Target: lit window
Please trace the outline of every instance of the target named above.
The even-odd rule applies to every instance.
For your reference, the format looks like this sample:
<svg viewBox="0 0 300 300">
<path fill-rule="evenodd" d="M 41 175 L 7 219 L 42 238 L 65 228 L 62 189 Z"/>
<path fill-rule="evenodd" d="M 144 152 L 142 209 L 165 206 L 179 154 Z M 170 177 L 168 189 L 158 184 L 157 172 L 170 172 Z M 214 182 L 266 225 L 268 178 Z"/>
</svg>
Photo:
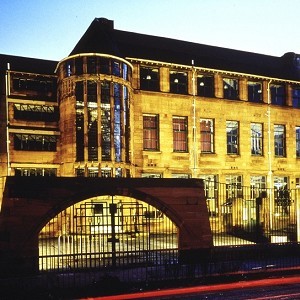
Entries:
<svg viewBox="0 0 300 300">
<path fill-rule="evenodd" d="M 187 121 L 187 117 L 173 117 L 173 151 L 176 152 L 187 152 L 188 148 L 187 146 L 188 130 Z"/>
<path fill-rule="evenodd" d="M 14 149 L 16 150 L 37 151 L 56 151 L 57 140 L 56 136 L 45 135 L 25 134 L 16 134 L 18 133 L 14 134 Z"/>
<path fill-rule="evenodd" d="M 153 68 L 140 66 L 140 88 L 143 90 L 155 91 L 159 91 L 159 69 L 157 68 Z"/>
<path fill-rule="evenodd" d="M 286 155 L 286 141 L 285 130 L 285 126 L 283 125 L 274 125 L 274 146 L 275 156 L 280 157 L 285 157 Z"/>
<path fill-rule="evenodd" d="M 227 154 L 238 154 L 239 152 L 239 123 L 236 121 L 226 121 L 226 125 L 227 141 Z"/>
<path fill-rule="evenodd" d="M 188 76 L 187 72 L 170 71 L 170 91 L 171 93 L 182 94 L 187 94 L 188 90 Z"/>
<path fill-rule="evenodd" d="M 238 86 L 239 83 L 237 79 L 227 78 L 223 78 L 223 86 L 224 98 L 227 99 L 237 100 L 239 95 L 238 96 L 239 91 Z"/>
<path fill-rule="evenodd" d="M 290 191 L 288 188 L 288 177 L 274 176 L 274 195 L 275 209 L 275 213 L 281 215 L 288 216 L 290 211 L 291 200 L 290 195 Z"/>
<path fill-rule="evenodd" d="M 251 176 L 250 179 L 250 187 L 251 197 L 249 197 L 253 200 L 257 200 L 255 199 L 262 196 L 262 192 L 265 192 L 267 187 L 266 186 L 266 176 Z"/>
<path fill-rule="evenodd" d="M 282 84 L 271 84 L 270 87 L 270 89 L 271 103 L 277 105 L 281 105 L 281 106 L 285 105 L 285 86 Z"/>
<path fill-rule="evenodd" d="M 207 205 L 210 217 L 217 217 L 218 215 L 218 189 L 217 176 L 213 175 L 203 175 L 199 177 L 204 180 L 204 185 L 205 197 L 207 201 Z"/>
<path fill-rule="evenodd" d="M 188 179 L 191 177 L 190 174 L 176 173 L 172 173 L 171 177 L 173 178 Z"/>
<path fill-rule="evenodd" d="M 243 197 L 242 182 L 242 176 L 238 175 L 226 175 L 225 179 L 226 181 L 226 199 L 232 204 L 233 200 L 237 198 L 241 198 Z"/>
<path fill-rule="evenodd" d="M 253 82 L 249 81 L 247 82 L 248 90 L 248 100 L 251 102 L 262 102 L 262 84 L 259 82 Z"/>
<path fill-rule="evenodd" d="M 143 178 L 162 178 L 161 174 L 159 173 L 142 173 L 141 176 Z"/>
<path fill-rule="evenodd" d="M 213 153 L 214 151 L 214 121 L 211 119 L 201 119 L 200 122 L 200 137 L 201 153 Z"/>
<path fill-rule="evenodd" d="M 99 174 L 98 169 L 98 167 L 92 167 L 88 168 L 88 177 L 98 177 L 98 172 Z"/>
<path fill-rule="evenodd" d="M 294 108 L 300 108 L 300 87 L 293 87 L 292 92 L 292 103 Z"/>
<path fill-rule="evenodd" d="M 251 123 L 251 154 L 254 155 L 262 155 L 263 153 L 263 125 L 260 123 Z"/>
<path fill-rule="evenodd" d="M 296 129 L 296 157 L 299 158 L 300 158 L 300 126 L 297 126 Z"/>
<path fill-rule="evenodd" d="M 143 149 L 146 150 L 159 150 L 159 141 L 158 120 L 158 116 L 156 115 L 144 115 L 143 118 Z"/>
<path fill-rule="evenodd" d="M 212 76 L 202 75 L 198 75 L 197 78 L 197 94 L 198 96 L 207 97 L 214 97 L 214 77 Z"/>
</svg>

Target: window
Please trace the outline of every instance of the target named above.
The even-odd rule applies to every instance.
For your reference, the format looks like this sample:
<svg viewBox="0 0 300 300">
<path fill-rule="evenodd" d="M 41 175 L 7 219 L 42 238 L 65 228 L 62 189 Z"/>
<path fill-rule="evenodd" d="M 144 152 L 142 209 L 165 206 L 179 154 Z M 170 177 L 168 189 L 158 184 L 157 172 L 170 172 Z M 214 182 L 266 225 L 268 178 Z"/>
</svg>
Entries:
<svg viewBox="0 0 300 300">
<path fill-rule="evenodd" d="M 51 177 L 55 177 L 57 174 L 57 169 L 51 168 L 15 168 L 15 176 L 38 176 Z"/>
<path fill-rule="evenodd" d="M 242 182 L 242 176 L 238 175 L 226 175 L 225 179 L 226 181 L 226 199 L 227 199 L 229 203 L 227 204 L 232 204 L 233 200 L 237 198 L 241 198 L 243 197 Z"/>
<path fill-rule="evenodd" d="M 224 98 L 227 99 L 237 100 L 238 98 L 238 94 L 239 90 L 238 89 L 238 85 L 239 83 L 237 79 L 225 78 L 223 78 L 223 86 Z"/>
<path fill-rule="evenodd" d="M 197 94 L 198 96 L 207 97 L 214 97 L 214 78 L 213 76 L 203 75 L 198 75 L 197 78 Z"/>
<path fill-rule="evenodd" d="M 292 90 L 292 103 L 294 108 L 300 108 L 300 87 L 296 86 L 298 87 L 293 87 Z"/>
<path fill-rule="evenodd" d="M 88 56 L 87 59 L 87 73 L 90 74 L 97 74 L 98 72 L 97 68 L 98 62 L 98 58 L 95 56 Z"/>
<path fill-rule="evenodd" d="M 77 168 L 75 169 L 76 177 L 84 177 L 85 175 L 85 169 L 83 168 Z"/>
<path fill-rule="evenodd" d="M 142 173 L 141 176 L 143 178 L 162 178 L 162 175 L 159 173 Z"/>
<path fill-rule="evenodd" d="M 88 177 L 98 177 L 98 172 L 99 174 L 98 167 L 89 167 L 88 170 Z"/>
<path fill-rule="evenodd" d="M 112 177 L 112 169 L 108 167 L 104 167 L 106 168 L 101 168 L 101 177 L 107 178 Z"/>
<path fill-rule="evenodd" d="M 191 177 L 190 174 L 178 173 L 172 173 L 171 178 L 176 178 L 185 179 L 189 179 Z"/>
<path fill-rule="evenodd" d="M 253 82 L 249 81 L 247 82 L 248 90 L 248 100 L 251 102 L 258 102 L 256 103 L 262 102 L 262 84 L 259 82 Z"/>
<path fill-rule="evenodd" d="M 187 143 L 188 145 L 188 130 L 187 117 L 173 117 L 173 151 L 176 152 L 187 152 L 188 150 Z"/>
<path fill-rule="evenodd" d="M 250 183 L 251 199 L 254 200 L 257 198 L 262 196 L 262 195 L 263 190 L 265 192 L 267 187 L 266 184 L 266 176 L 251 176 L 250 179 Z"/>
<path fill-rule="evenodd" d="M 157 68 L 153 68 L 140 66 L 140 88 L 143 90 L 155 91 L 159 91 L 159 69 Z"/>
<path fill-rule="evenodd" d="M 300 158 L 300 126 L 296 126 L 296 157 L 299 158 Z"/>
<path fill-rule="evenodd" d="M 41 121 L 48 122 L 53 122 L 58 121 L 59 117 L 59 114 L 58 107 L 54 106 L 39 105 L 25 104 L 14 104 L 14 119 L 19 120 Z"/>
<path fill-rule="evenodd" d="M 227 154 L 238 154 L 239 152 L 239 123 L 236 121 L 226 121 L 226 125 L 227 141 Z"/>
<path fill-rule="evenodd" d="M 87 130 L 88 130 L 87 138 L 88 136 L 88 160 L 91 161 L 97 161 L 98 159 L 98 116 L 97 103 L 91 102 L 89 102 L 87 112 L 88 126 Z"/>
<path fill-rule="evenodd" d="M 213 175 L 202 175 L 200 178 L 204 180 L 204 185 L 205 197 L 207 201 L 207 205 L 210 217 L 217 217 L 218 215 L 218 189 L 217 176 Z"/>
<path fill-rule="evenodd" d="M 262 155 L 263 153 L 263 125 L 260 123 L 251 123 L 251 154 L 254 155 Z"/>
<path fill-rule="evenodd" d="M 182 94 L 187 94 L 188 90 L 188 76 L 187 72 L 184 72 L 170 71 L 170 91 L 171 93 Z"/>
<path fill-rule="evenodd" d="M 271 103 L 277 105 L 281 105 L 281 106 L 285 105 L 285 86 L 282 84 L 271 84 L 270 87 L 270 89 Z"/>
<path fill-rule="evenodd" d="M 57 140 L 56 136 L 47 135 L 25 134 L 21 134 L 15 133 L 14 136 L 14 149 L 17 150 L 38 151 L 56 151 L 56 148 Z"/>
<path fill-rule="evenodd" d="M 286 155 L 286 145 L 285 126 L 283 125 L 274 125 L 274 140 L 275 156 L 280 157 L 285 157 Z"/>
<path fill-rule="evenodd" d="M 213 153 L 214 151 L 214 121 L 211 119 L 201 119 L 200 122 L 200 139 L 201 153 Z"/>
<path fill-rule="evenodd" d="M 158 115 L 144 115 L 143 118 L 143 149 L 146 150 L 159 150 L 159 138 L 158 119 Z"/>
<path fill-rule="evenodd" d="M 97 102 L 97 83 L 92 81 L 87 81 L 87 101 L 90 102 Z"/>
<path fill-rule="evenodd" d="M 291 202 L 290 193 L 289 189 L 288 188 L 288 177 L 286 177 L 274 176 L 274 195 L 275 209 L 275 213 L 281 215 L 285 215 L 285 216 L 289 215 Z"/>
<path fill-rule="evenodd" d="M 83 161 L 84 159 L 84 103 L 80 101 L 76 101 L 76 124 L 75 122 L 76 130 L 76 161 Z"/>
</svg>

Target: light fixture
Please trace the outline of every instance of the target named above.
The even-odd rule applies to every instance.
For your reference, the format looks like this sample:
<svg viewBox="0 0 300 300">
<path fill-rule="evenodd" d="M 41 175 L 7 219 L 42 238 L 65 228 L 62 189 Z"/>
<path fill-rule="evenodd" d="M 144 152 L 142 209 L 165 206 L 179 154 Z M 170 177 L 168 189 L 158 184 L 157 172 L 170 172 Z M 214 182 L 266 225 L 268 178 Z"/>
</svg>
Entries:
<svg viewBox="0 0 300 300">
<path fill-rule="evenodd" d="M 146 79 L 149 80 L 151 79 L 151 76 L 149 75 L 147 75 Z"/>
<path fill-rule="evenodd" d="M 200 82 L 200 86 L 204 86 L 204 82 Z"/>
<path fill-rule="evenodd" d="M 178 79 L 176 77 L 174 80 L 174 83 L 178 83 Z"/>
</svg>

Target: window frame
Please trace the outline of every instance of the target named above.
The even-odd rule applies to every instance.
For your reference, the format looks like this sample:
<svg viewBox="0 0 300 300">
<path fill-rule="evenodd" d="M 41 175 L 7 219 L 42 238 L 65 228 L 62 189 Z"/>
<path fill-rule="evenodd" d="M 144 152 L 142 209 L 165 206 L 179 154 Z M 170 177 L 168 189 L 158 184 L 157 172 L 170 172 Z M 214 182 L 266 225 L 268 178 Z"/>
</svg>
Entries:
<svg viewBox="0 0 300 300">
<path fill-rule="evenodd" d="M 227 154 L 230 155 L 239 155 L 239 121 L 229 120 L 227 121 L 226 122 L 226 136 Z M 231 125 L 236 124 L 235 128 Z M 235 129 L 236 131 L 236 133 L 232 133 Z M 233 149 L 236 149 L 234 152 Z"/>
<path fill-rule="evenodd" d="M 214 153 L 214 119 L 207 119 L 201 118 L 200 121 L 200 152 L 203 153 Z M 209 123 L 209 130 L 203 130 L 202 122 Z M 205 126 L 205 129 L 207 129 L 207 126 Z"/>
<path fill-rule="evenodd" d="M 263 154 L 263 124 L 261 123 L 252 122 L 250 125 L 250 129 L 251 151 L 251 155 L 256 156 L 262 156 Z M 259 136 L 255 135 L 254 133 L 254 126 L 257 127 L 259 126 L 260 127 L 259 130 L 256 128 L 255 133 L 260 134 Z"/>
<path fill-rule="evenodd" d="M 274 156 L 277 157 L 286 157 L 286 126 L 281 124 L 274 124 Z M 281 135 L 283 137 L 275 137 Z M 279 130 L 280 129 L 282 130 Z"/>
<path fill-rule="evenodd" d="M 173 132 L 173 151 L 176 152 L 188 152 L 188 118 L 185 116 L 173 116 L 172 118 Z"/>
<path fill-rule="evenodd" d="M 143 150 L 146 151 L 159 151 L 159 115 L 155 114 L 144 114 L 143 117 Z"/>
</svg>

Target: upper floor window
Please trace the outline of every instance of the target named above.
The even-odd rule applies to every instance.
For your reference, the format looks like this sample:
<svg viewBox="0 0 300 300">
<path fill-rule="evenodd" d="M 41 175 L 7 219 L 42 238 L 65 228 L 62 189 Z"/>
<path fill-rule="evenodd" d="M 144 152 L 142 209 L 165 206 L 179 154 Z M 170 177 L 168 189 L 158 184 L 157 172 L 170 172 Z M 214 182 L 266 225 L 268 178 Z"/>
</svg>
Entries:
<svg viewBox="0 0 300 300">
<path fill-rule="evenodd" d="M 58 107 L 54 106 L 39 105 L 25 104 L 14 104 L 14 118 L 17 120 L 27 120 L 34 121 L 53 122 L 58 121 L 59 117 L 59 114 Z"/>
<path fill-rule="evenodd" d="M 55 102 L 57 101 L 56 94 L 57 83 L 56 82 L 56 78 L 52 77 L 35 76 L 31 76 L 27 74 L 23 75 L 18 75 L 17 73 L 11 75 L 11 80 L 10 93 L 15 97 L 25 98 L 34 100 L 38 100 Z"/>
<path fill-rule="evenodd" d="M 188 150 L 187 143 L 188 145 L 188 130 L 187 117 L 173 117 L 173 151 L 176 152 L 187 152 Z"/>
<path fill-rule="evenodd" d="M 57 138 L 56 136 L 48 135 L 26 134 L 21 134 L 15 133 L 14 136 L 14 149 L 17 150 L 38 151 L 56 151 Z"/>
<path fill-rule="evenodd" d="M 294 108 L 300 108 L 300 87 L 296 86 L 298 87 L 293 87 L 292 90 L 292 104 Z"/>
<path fill-rule="evenodd" d="M 187 72 L 170 71 L 170 91 L 171 93 L 182 94 L 187 94 L 188 90 L 188 76 Z"/>
<path fill-rule="evenodd" d="M 201 119 L 200 122 L 200 137 L 201 149 L 201 153 L 213 153 L 214 151 L 214 121 L 211 119 Z"/>
<path fill-rule="evenodd" d="M 262 102 L 262 83 L 260 82 L 253 82 L 249 81 L 247 82 L 248 92 L 248 100 L 251 102 Z"/>
<path fill-rule="evenodd" d="M 159 68 L 147 67 L 141 66 L 140 69 L 140 87 L 142 90 L 159 91 Z"/>
<path fill-rule="evenodd" d="M 227 99 L 237 100 L 239 96 L 239 87 L 238 89 L 239 82 L 237 79 L 227 78 L 223 78 L 223 86 L 224 98 Z"/>
<path fill-rule="evenodd" d="M 226 121 L 226 125 L 227 141 L 227 154 L 238 154 L 239 152 L 239 123 L 236 121 Z"/>
<path fill-rule="evenodd" d="M 197 78 L 197 94 L 198 96 L 207 97 L 214 97 L 214 78 L 213 76 L 203 75 L 198 75 Z"/>
<path fill-rule="evenodd" d="M 271 84 L 270 87 L 270 91 L 271 103 L 277 105 L 281 105 L 281 106 L 285 105 L 285 86 L 282 84 Z"/>
<path fill-rule="evenodd" d="M 299 158 L 300 158 L 300 126 L 296 126 L 296 157 Z"/>
<path fill-rule="evenodd" d="M 158 115 L 144 115 L 143 118 L 143 149 L 146 150 L 159 150 L 159 132 L 158 119 Z"/>
<path fill-rule="evenodd" d="M 285 157 L 286 155 L 286 141 L 285 126 L 283 125 L 274 125 L 274 148 L 275 156 L 280 157 Z"/>
<path fill-rule="evenodd" d="M 260 123 L 251 123 L 251 154 L 254 155 L 262 155 L 263 153 L 263 125 Z"/>
</svg>

